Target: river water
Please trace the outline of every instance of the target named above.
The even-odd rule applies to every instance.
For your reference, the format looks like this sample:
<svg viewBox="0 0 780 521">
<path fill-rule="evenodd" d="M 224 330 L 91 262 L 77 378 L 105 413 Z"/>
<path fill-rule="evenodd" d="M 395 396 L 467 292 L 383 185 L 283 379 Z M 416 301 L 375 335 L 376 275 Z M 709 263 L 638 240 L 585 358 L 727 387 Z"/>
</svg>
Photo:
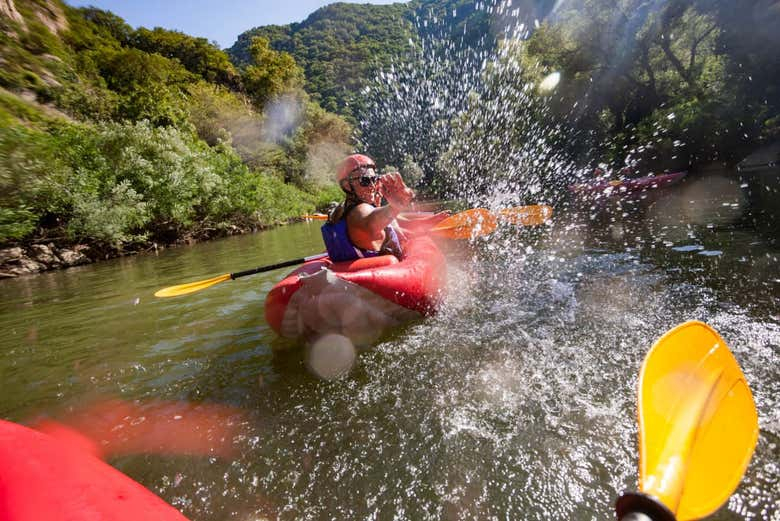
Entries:
<svg viewBox="0 0 780 521">
<path fill-rule="evenodd" d="M 708 322 L 724 336 L 748 378 L 758 408 L 761 432 L 755 454 L 739 489 L 711 519 L 780 520 L 780 274 L 776 231 L 755 226 L 745 213 L 746 203 L 738 182 L 726 177 L 693 178 L 676 187 L 633 202 L 611 201 L 557 212 L 551 225 L 531 230 L 506 228 L 470 246 L 449 245 L 449 292 L 438 316 L 390 332 L 374 347 L 361 353 L 348 377 L 328 382 L 311 375 L 304 362 L 305 351 L 276 338 L 263 319 L 263 298 L 284 270 L 226 282 L 190 296 L 156 300 L 152 293 L 161 287 L 316 253 L 322 249 L 317 223 L 302 223 L 259 233 L 0 283 L 0 382 L 0 417 L 21 422 L 42 414 L 62 419 L 88 401 L 104 398 L 144 401 L 160 399 L 229 404 L 246 412 L 234 458 L 145 455 L 119 457 L 110 462 L 196 520 L 317 519 L 611 519 L 615 496 L 636 484 L 637 449 L 635 416 L 637 374 L 649 346 L 668 328 L 692 318 Z"/>
</svg>

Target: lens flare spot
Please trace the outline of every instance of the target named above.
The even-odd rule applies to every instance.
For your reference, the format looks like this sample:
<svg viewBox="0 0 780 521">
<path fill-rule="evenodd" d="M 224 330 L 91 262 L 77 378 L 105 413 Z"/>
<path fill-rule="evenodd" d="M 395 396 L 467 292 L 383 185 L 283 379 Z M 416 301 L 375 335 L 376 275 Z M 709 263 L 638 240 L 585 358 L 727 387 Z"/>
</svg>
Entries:
<svg viewBox="0 0 780 521">
<path fill-rule="evenodd" d="M 307 355 L 307 363 L 311 371 L 320 378 L 327 380 L 333 380 L 347 375 L 355 364 L 357 354 L 353 343 L 345 336 L 338 334 L 327 334 L 316 340 L 309 348 Z"/>
<path fill-rule="evenodd" d="M 560 81 L 561 77 L 561 73 L 556 71 L 546 76 L 542 81 L 539 86 L 539 90 L 543 92 L 549 92 L 556 88 Z"/>
</svg>

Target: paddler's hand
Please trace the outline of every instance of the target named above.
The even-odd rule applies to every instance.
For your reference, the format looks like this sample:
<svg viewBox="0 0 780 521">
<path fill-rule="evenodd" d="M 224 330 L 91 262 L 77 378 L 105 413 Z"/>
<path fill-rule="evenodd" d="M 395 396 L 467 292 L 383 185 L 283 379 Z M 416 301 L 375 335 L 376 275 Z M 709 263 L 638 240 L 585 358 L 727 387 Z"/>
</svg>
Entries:
<svg viewBox="0 0 780 521">
<path fill-rule="evenodd" d="M 400 211 L 408 208 L 415 194 L 410 187 L 406 186 L 399 172 L 393 172 L 382 176 L 380 183 L 380 192 L 390 205 Z"/>
</svg>

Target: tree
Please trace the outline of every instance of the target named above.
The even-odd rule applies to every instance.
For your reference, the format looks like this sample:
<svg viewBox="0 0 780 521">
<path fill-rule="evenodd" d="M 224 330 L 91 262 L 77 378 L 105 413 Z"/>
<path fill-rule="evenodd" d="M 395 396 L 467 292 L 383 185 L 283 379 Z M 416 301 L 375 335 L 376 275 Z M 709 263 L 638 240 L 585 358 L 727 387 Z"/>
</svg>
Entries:
<svg viewBox="0 0 780 521">
<path fill-rule="evenodd" d="M 185 106 L 186 100 L 183 88 L 194 81 L 195 77 L 187 71 L 176 61 L 170 60 L 157 54 L 149 54 L 136 49 L 123 49 L 117 52 L 104 54 L 99 65 L 101 74 L 109 88 L 120 95 L 118 119 L 140 120 L 147 119 L 158 125 L 174 125 L 182 122 L 186 119 Z"/>
<path fill-rule="evenodd" d="M 526 70 L 536 69 L 537 77 L 558 70 L 564 79 L 551 103 L 556 117 L 570 119 L 587 139 L 580 143 L 581 150 L 596 149 L 603 153 L 603 144 L 609 140 L 614 161 L 621 161 L 627 150 L 639 146 L 656 146 L 683 139 L 689 152 L 695 154 L 711 137 L 712 111 L 730 95 L 724 80 L 724 58 L 717 47 L 719 28 L 713 15 L 681 0 L 666 2 L 659 7 L 641 0 L 580 0 L 569 4 L 531 36 L 523 50 Z M 678 120 L 697 127 L 704 136 L 681 135 L 684 127 L 676 124 L 676 108 L 690 117 Z"/>
<path fill-rule="evenodd" d="M 237 90 L 240 86 L 240 76 L 226 54 L 204 38 L 196 38 L 180 32 L 157 28 L 151 30 L 144 28 L 138 28 L 128 39 L 128 45 L 149 53 L 156 53 L 170 59 L 176 59 L 190 72 L 198 75 L 209 82 L 216 83 Z"/>
<path fill-rule="evenodd" d="M 254 37 L 250 47 L 252 64 L 245 67 L 242 73 L 242 82 L 247 93 L 258 108 L 262 108 L 270 99 L 283 93 L 301 88 L 303 83 L 303 72 L 291 55 L 285 52 L 277 52 L 270 48 L 268 39 L 261 37 Z"/>
<path fill-rule="evenodd" d="M 122 45 L 126 45 L 129 41 L 133 30 L 122 18 L 109 11 L 102 10 L 94 7 L 86 7 L 78 10 L 84 20 L 92 23 L 97 30 L 96 32 L 108 38 L 112 38 Z"/>
</svg>

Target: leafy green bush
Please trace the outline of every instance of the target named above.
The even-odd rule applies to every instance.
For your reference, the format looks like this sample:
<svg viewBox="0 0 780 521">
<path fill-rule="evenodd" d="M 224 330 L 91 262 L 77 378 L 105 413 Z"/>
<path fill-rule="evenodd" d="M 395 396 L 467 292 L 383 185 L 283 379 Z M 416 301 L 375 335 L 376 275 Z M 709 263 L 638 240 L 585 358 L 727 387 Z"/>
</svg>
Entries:
<svg viewBox="0 0 780 521">
<path fill-rule="evenodd" d="M 344 193 L 340 187 L 334 183 L 332 183 L 319 187 L 313 194 L 313 200 L 314 206 L 319 212 L 327 209 L 332 202 L 341 202 L 344 198 Z"/>
<path fill-rule="evenodd" d="M 123 19 L 111 12 L 92 7 L 86 7 L 73 10 L 69 13 L 68 20 L 72 29 L 70 34 L 71 38 L 70 43 L 76 47 L 80 44 L 82 48 L 92 48 L 96 39 L 101 40 L 105 45 L 114 42 L 121 45 L 126 45 L 130 40 L 133 30 Z"/>
<path fill-rule="evenodd" d="M 302 88 L 304 78 L 303 71 L 296 63 L 293 57 L 289 53 L 276 51 L 270 48 L 268 39 L 261 37 L 254 37 L 249 48 L 253 63 L 242 70 L 242 82 L 246 91 L 258 108 L 262 109 L 268 101 L 287 92 Z"/>
<path fill-rule="evenodd" d="M 154 240 L 169 242 L 204 229 L 218 230 L 233 226 L 255 227 L 278 223 L 299 216 L 340 198 L 337 186 L 329 185 L 305 191 L 284 183 L 272 170 L 267 174 L 250 170 L 227 142 L 210 147 L 191 133 L 171 127 L 156 127 L 145 121 L 137 123 L 106 123 L 94 126 L 52 122 L 47 133 L 13 125 L 0 130 L 0 243 L 23 239 L 37 227 L 48 235 L 63 237 L 71 241 L 90 242 L 117 249 L 132 243 Z"/>
<path fill-rule="evenodd" d="M 68 235 L 72 238 L 81 240 L 86 239 L 121 249 L 123 244 L 145 241 L 149 233 L 135 232 L 137 230 L 143 230 L 148 221 L 148 205 L 138 193 L 130 186 L 130 182 L 125 180 L 112 187 L 102 196 L 92 193 L 86 193 L 85 197 L 76 199 L 73 205 L 73 216 L 67 227 Z"/>
<path fill-rule="evenodd" d="M 84 85 L 67 84 L 52 90 L 52 96 L 55 104 L 61 109 L 74 118 L 83 121 L 108 121 L 116 118 L 122 120 L 120 108 L 121 96 L 111 90 L 95 85 L 88 84 Z"/>
<path fill-rule="evenodd" d="M 44 133 L 17 126 L 8 125 L 0 128 L 0 243 L 23 238 L 30 234 L 42 219 L 46 216 L 49 204 L 57 204 L 52 201 L 42 201 L 38 198 L 44 191 L 42 181 L 56 170 L 49 160 L 54 152 L 50 141 Z"/>
<path fill-rule="evenodd" d="M 16 208 L 6 208 L 0 207 L 0 241 L 21 239 L 31 233 L 35 227 L 37 220 L 35 215 L 24 207 Z"/>
</svg>

